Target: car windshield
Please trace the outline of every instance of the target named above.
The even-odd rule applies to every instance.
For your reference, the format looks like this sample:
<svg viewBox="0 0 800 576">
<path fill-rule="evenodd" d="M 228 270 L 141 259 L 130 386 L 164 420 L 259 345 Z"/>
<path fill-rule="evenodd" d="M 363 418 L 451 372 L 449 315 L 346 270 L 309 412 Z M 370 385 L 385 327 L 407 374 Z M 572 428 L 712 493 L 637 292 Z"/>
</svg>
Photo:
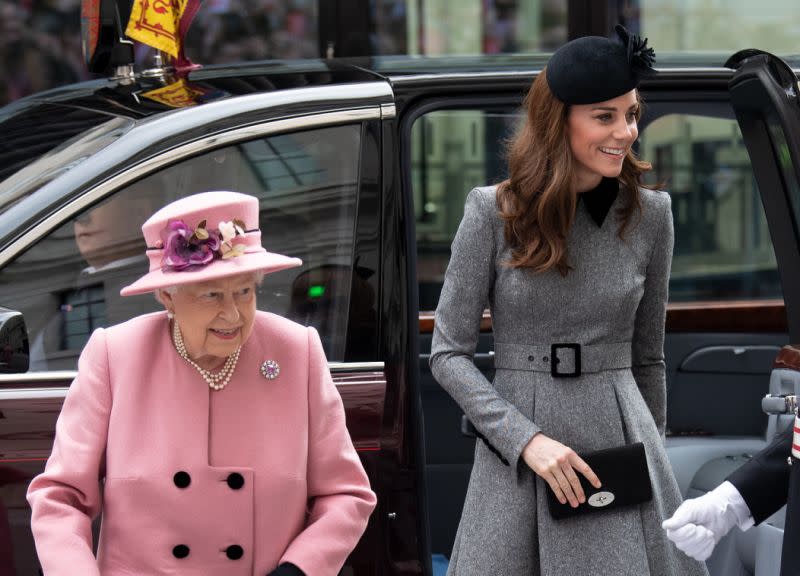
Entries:
<svg viewBox="0 0 800 576">
<path fill-rule="evenodd" d="M 0 157 L 0 211 L 4 211 L 47 183 L 70 170 L 101 149 L 107 146 L 134 126 L 134 121 L 126 118 L 91 113 L 92 119 L 72 117 L 71 127 L 62 122 L 63 130 L 57 131 L 46 130 L 38 134 L 16 129 L 14 137 L 6 129 L 0 143 L 0 150 L 7 149 Z M 42 138 L 43 132 L 48 138 Z M 4 121 L 1 128 L 6 128 Z"/>
</svg>

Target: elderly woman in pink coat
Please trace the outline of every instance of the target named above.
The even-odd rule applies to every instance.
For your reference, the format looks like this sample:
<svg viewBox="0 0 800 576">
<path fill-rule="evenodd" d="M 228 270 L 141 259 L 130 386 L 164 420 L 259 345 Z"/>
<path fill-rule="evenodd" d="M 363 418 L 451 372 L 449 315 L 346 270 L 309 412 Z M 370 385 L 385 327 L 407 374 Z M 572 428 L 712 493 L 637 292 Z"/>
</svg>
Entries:
<svg viewBox="0 0 800 576">
<path fill-rule="evenodd" d="M 233 192 L 209 192 L 181 199 L 157 211 L 143 226 L 151 271 L 122 291 L 122 296 L 153 292 L 167 311 L 143 316 L 110 328 L 95 331 L 80 357 L 78 374 L 69 391 L 57 425 L 55 443 L 45 471 L 32 481 L 28 493 L 37 550 L 45 575 L 187 575 L 334 576 L 363 533 L 376 501 L 346 428 L 342 402 L 330 376 L 317 331 L 256 309 L 256 285 L 263 274 L 301 265 L 298 259 L 264 251 L 260 243 L 258 199 Z M 102 511 L 102 523 L 97 558 L 93 554 L 91 522 Z"/>
</svg>

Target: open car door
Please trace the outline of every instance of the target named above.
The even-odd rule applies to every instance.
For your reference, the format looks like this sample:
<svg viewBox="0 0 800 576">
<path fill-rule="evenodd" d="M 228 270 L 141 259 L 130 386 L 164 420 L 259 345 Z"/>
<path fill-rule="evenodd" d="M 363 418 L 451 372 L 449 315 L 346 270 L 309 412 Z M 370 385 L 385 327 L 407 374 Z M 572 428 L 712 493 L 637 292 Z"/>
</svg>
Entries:
<svg viewBox="0 0 800 576">
<path fill-rule="evenodd" d="M 729 84 L 731 101 L 749 153 L 764 206 L 781 278 L 791 342 L 800 342 L 800 221 L 800 110 L 798 78 L 783 60 L 764 52 L 748 50 L 735 54 L 726 64 L 737 69 Z"/>
<path fill-rule="evenodd" d="M 751 161 L 763 204 L 774 248 L 783 290 L 790 342 L 795 344 L 800 343 L 800 176 L 800 105 L 798 79 L 792 69 L 778 57 L 758 50 L 746 50 L 733 55 L 726 65 L 737 70 L 729 82 L 730 97 Z M 797 515 L 781 511 L 753 530 L 739 537 L 752 545 L 749 552 L 741 552 L 749 546 L 739 542 L 737 547 L 739 555 L 749 555 L 754 576 L 778 576 L 784 530 L 794 530 L 788 524 L 800 521 Z M 788 346 L 776 362 L 770 384 L 771 393 L 797 394 L 800 390 L 800 362 L 785 363 L 785 359 L 793 357 Z M 768 428 L 771 434 L 793 419 L 772 417 L 776 423 Z M 800 474 L 795 465 L 792 474 Z"/>
</svg>

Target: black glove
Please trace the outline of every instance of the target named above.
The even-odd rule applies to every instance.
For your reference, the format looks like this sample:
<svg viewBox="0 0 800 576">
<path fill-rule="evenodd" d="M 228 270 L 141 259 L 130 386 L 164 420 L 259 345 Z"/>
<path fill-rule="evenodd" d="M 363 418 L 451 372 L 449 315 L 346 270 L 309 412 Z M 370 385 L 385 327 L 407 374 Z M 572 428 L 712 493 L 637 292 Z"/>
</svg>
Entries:
<svg viewBox="0 0 800 576">
<path fill-rule="evenodd" d="M 274 570 L 265 576 L 306 576 L 304 572 L 298 567 L 291 563 L 286 562 L 281 564 Z"/>
</svg>

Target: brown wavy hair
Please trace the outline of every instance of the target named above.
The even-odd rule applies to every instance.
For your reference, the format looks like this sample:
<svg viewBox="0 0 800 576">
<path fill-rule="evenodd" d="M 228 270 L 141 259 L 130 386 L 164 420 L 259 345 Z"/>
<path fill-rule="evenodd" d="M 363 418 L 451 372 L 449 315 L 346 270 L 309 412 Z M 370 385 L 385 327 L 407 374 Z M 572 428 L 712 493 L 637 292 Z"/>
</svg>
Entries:
<svg viewBox="0 0 800 576">
<path fill-rule="evenodd" d="M 498 185 L 497 204 L 499 215 L 504 221 L 505 240 L 512 249 L 512 258 L 508 264 L 515 268 L 529 268 L 542 273 L 555 267 L 563 277 L 570 271 L 566 242 L 567 235 L 574 221 L 577 205 L 577 194 L 573 191 L 572 182 L 576 162 L 570 147 L 566 129 L 569 106 L 554 97 L 547 83 L 545 69 L 535 79 L 524 101 L 527 117 L 524 124 L 507 146 L 509 178 Z M 625 198 L 617 213 L 622 219 L 617 235 L 622 239 L 634 213 L 641 210 L 638 188 L 642 186 L 641 175 L 652 168 L 650 164 L 639 160 L 630 149 L 624 158 L 622 170 L 618 178 Z M 641 101 L 637 91 L 637 100 L 640 104 L 636 117 L 638 122 L 641 112 Z"/>
</svg>

